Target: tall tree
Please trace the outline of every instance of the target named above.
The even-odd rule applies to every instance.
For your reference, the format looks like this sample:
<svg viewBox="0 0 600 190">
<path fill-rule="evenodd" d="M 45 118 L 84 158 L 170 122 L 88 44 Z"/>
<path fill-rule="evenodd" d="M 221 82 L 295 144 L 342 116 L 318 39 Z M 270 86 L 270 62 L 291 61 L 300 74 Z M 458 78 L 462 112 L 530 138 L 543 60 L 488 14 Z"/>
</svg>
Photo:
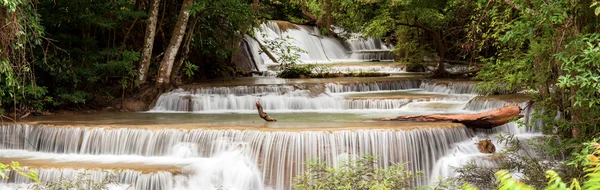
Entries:
<svg viewBox="0 0 600 190">
<path fill-rule="evenodd" d="M 188 21 L 190 14 L 190 8 L 194 0 L 184 0 L 184 1 L 181 7 L 180 13 L 171 38 L 168 46 L 164 56 L 161 62 L 156 83 L 158 87 L 164 87 L 170 83 L 170 77 L 173 66 L 174 61 L 185 33 Z"/>
<path fill-rule="evenodd" d="M 138 80 L 139 84 L 143 84 L 146 82 L 151 59 L 154 42 L 156 31 L 157 19 L 160 0 L 152 0 L 149 12 L 150 12 L 150 16 L 147 21 L 147 25 L 144 40 L 144 45 L 141 59 L 139 67 Z"/>
</svg>

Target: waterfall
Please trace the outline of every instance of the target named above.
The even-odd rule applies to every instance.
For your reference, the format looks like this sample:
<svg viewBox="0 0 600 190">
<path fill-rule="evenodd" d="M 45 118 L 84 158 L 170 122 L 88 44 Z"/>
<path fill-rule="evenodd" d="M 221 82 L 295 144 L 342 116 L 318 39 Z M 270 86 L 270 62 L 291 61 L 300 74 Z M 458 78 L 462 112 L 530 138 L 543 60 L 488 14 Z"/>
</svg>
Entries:
<svg viewBox="0 0 600 190">
<path fill-rule="evenodd" d="M 354 39 L 346 42 L 349 49 L 344 46 L 338 39 L 322 35 L 316 26 L 309 26 L 297 25 L 280 21 L 268 21 L 255 28 L 254 37 L 258 42 L 251 37 L 246 37 L 251 49 L 255 61 L 261 68 L 265 68 L 265 65 L 272 65 L 276 64 L 266 55 L 260 52 L 259 42 L 263 44 L 268 40 L 272 40 L 283 37 L 293 45 L 305 51 L 306 52 L 298 52 L 300 55 L 300 60 L 304 63 L 321 63 L 350 62 L 376 60 L 384 60 L 388 61 L 394 59 L 394 54 L 390 52 L 391 46 L 385 45 L 381 40 L 376 38 L 358 39 Z M 279 24 L 287 25 L 283 31 L 280 27 Z M 277 58 L 281 55 L 273 55 Z"/>
<path fill-rule="evenodd" d="M 299 90 L 285 95 L 267 95 L 257 96 L 247 95 L 243 96 L 225 95 L 205 95 L 207 94 L 192 95 L 187 92 L 172 92 L 161 95 L 156 105 L 151 111 L 154 112 L 166 112 L 170 111 L 187 112 L 202 112 L 206 113 L 213 112 L 239 112 L 244 113 L 255 112 L 256 108 L 254 103 L 260 101 L 263 107 L 271 112 L 308 111 L 341 110 L 381 109 L 398 109 L 403 105 L 411 101 L 406 99 L 346 99 L 342 96 L 330 95 L 323 94 L 316 97 L 311 97 L 309 91 Z"/>
<path fill-rule="evenodd" d="M 213 87 L 188 88 L 188 90 L 178 89 L 162 94 L 150 112 L 187 112 L 220 113 L 226 112 L 249 113 L 256 111 L 255 102 L 259 101 L 265 109 L 275 112 L 321 111 L 330 110 L 355 110 L 376 109 L 381 110 L 398 109 L 405 105 L 414 110 L 429 111 L 452 110 L 462 112 L 463 101 L 467 101 L 474 97 L 476 92 L 475 83 L 451 83 L 447 84 L 442 82 L 403 79 L 401 80 L 373 81 L 349 83 L 332 83 L 308 85 L 308 89 L 312 87 L 326 88 L 324 92 L 319 94 L 309 90 L 301 90 L 299 86 L 289 85 L 270 85 L 248 86 Z M 410 89 L 419 89 L 428 93 L 453 95 L 446 98 L 414 99 L 381 99 L 371 98 L 361 99 L 344 97 L 348 93 L 387 92 L 401 91 Z M 423 100 L 430 100 L 424 103 Z"/>
<path fill-rule="evenodd" d="M 498 164 L 494 159 L 489 156 L 492 154 L 481 153 L 477 146 L 478 141 L 484 139 L 490 139 L 495 146 L 497 152 L 501 151 L 506 148 L 504 144 L 498 142 L 498 133 L 505 132 L 512 134 L 518 139 L 524 140 L 544 136 L 533 128 L 524 126 L 520 126 L 517 122 L 511 122 L 500 126 L 499 126 L 489 130 L 477 130 L 484 133 L 479 134 L 473 138 L 454 144 L 452 149 L 448 151 L 448 154 L 438 160 L 434 166 L 430 176 L 429 175 L 430 182 L 435 183 L 437 179 L 457 176 L 456 175 L 455 168 L 461 167 L 470 162 L 474 162 L 476 165 L 486 167 L 492 167 Z M 488 100 L 475 98 L 465 105 L 464 109 L 478 112 L 490 110 L 512 105 L 517 105 L 523 109 L 525 117 L 520 119 L 519 122 L 532 122 L 532 108 L 528 108 L 528 102 L 510 102 L 499 100 Z M 529 147 L 524 142 L 525 150 L 530 152 L 531 147 Z"/>
<path fill-rule="evenodd" d="M 408 130 L 381 129 L 346 131 L 305 131 L 301 132 L 242 130 L 207 130 L 203 129 L 183 130 L 166 129 L 158 130 L 130 129 L 126 128 L 112 129 L 80 127 L 55 127 L 40 125 L 11 124 L 2 126 L 1 131 L 0 143 L 5 158 L 26 157 L 30 159 L 45 159 L 54 158 L 61 161 L 116 162 L 138 161 L 149 164 L 188 164 L 195 173 L 190 175 L 198 178 L 209 178 L 210 174 L 197 172 L 212 171 L 217 173 L 237 171 L 240 164 L 251 168 L 247 162 L 257 165 L 260 175 L 250 169 L 237 179 L 244 179 L 253 184 L 257 183 L 252 176 L 259 175 L 263 182 L 274 189 L 289 189 L 292 177 L 304 171 L 302 163 L 311 158 L 320 158 L 331 166 L 349 155 L 356 157 L 368 154 L 378 155 L 379 161 L 377 167 L 385 167 L 395 163 L 408 163 L 408 168 L 412 171 L 423 171 L 426 177 L 436 160 L 446 154 L 453 143 L 464 141 L 469 138 L 467 128 L 428 128 Z M 212 163 L 220 160 L 229 160 L 236 163 L 226 162 L 224 164 Z M 417 179 L 417 184 L 425 184 L 427 179 Z M 231 148 L 239 148 L 239 152 L 230 152 Z M 216 182 L 223 181 L 225 177 L 217 177 Z M 235 157 L 240 155 L 249 158 L 245 160 Z M 166 185 L 178 182 L 160 182 Z M 178 159 L 172 155 L 183 156 Z M 233 173 L 229 175 L 242 175 Z"/>
<path fill-rule="evenodd" d="M 364 38 L 356 37 L 345 42 L 350 46 L 351 52 L 350 59 L 357 60 L 381 60 L 390 61 L 394 60 L 395 56 L 394 54 L 390 52 L 393 47 L 385 44 L 378 38 Z"/>
<path fill-rule="evenodd" d="M 173 175 L 169 172 L 143 173 L 139 171 L 129 170 L 123 170 L 114 173 L 120 185 L 111 185 L 109 189 L 126 189 L 128 185 L 132 185 L 137 190 L 161 190 L 173 188 Z M 83 174 L 87 175 L 82 179 L 87 179 L 98 182 L 106 178 L 111 173 L 97 169 L 81 169 L 59 168 L 45 168 L 43 169 L 32 169 L 38 172 L 38 177 L 41 182 L 55 182 L 64 179 L 78 179 Z M 15 187 L 18 185 L 26 187 L 24 184 L 30 184 L 32 180 L 12 172 L 11 171 L 9 179 L 0 179 L 0 189 L 22 189 Z M 4 188 L 2 183 L 7 183 L 9 182 L 13 184 L 4 184 Z"/>
<path fill-rule="evenodd" d="M 326 86 L 329 92 L 334 93 L 359 92 L 378 91 L 384 91 L 399 90 L 419 88 L 421 81 L 419 80 L 399 80 L 395 81 L 377 81 L 357 83 L 327 83 Z"/>
<path fill-rule="evenodd" d="M 406 68 L 402 67 L 384 66 L 331 66 L 333 67 L 320 68 L 316 68 L 311 71 L 314 73 L 323 73 L 327 72 L 336 73 L 351 73 L 368 72 L 389 73 L 404 73 L 406 72 Z"/>
<path fill-rule="evenodd" d="M 451 94 L 477 94 L 478 92 L 476 88 L 475 87 L 476 83 L 468 82 L 449 82 L 445 83 L 441 82 L 434 82 L 424 81 L 426 82 L 422 82 L 420 88 L 430 92 L 444 93 Z"/>
</svg>

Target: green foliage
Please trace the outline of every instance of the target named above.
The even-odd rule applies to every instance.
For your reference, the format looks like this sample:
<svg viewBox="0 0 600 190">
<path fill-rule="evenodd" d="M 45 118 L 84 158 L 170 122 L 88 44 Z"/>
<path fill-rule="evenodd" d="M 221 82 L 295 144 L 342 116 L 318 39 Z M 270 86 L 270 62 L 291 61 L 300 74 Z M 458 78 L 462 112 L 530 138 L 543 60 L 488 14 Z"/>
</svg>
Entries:
<svg viewBox="0 0 600 190">
<path fill-rule="evenodd" d="M 491 189 L 495 187 L 494 183 L 489 183 L 495 180 L 493 176 L 497 171 L 502 170 L 518 172 L 523 176 L 520 180 L 527 184 L 532 186 L 537 189 L 544 188 L 546 184 L 544 171 L 553 169 L 563 174 L 570 174 L 565 177 L 572 178 L 578 175 L 574 174 L 566 167 L 564 163 L 554 159 L 554 156 L 547 151 L 554 144 L 551 138 L 547 139 L 548 143 L 539 139 L 520 140 L 513 135 L 508 135 L 501 133 L 498 139 L 498 143 L 504 145 L 503 150 L 494 154 L 491 158 L 487 158 L 496 163 L 495 166 L 479 166 L 473 161 L 469 162 L 465 165 L 455 170 L 458 175 L 457 179 L 481 189 Z"/>
<path fill-rule="evenodd" d="M 406 1 L 382 0 L 380 1 L 341 1 L 337 4 L 338 10 L 338 14 L 334 14 L 336 24 L 349 31 L 354 32 L 360 32 L 369 37 L 380 37 L 388 43 L 392 43 L 396 46 L 393 51 L 404 54 L 403 61 L 421 63 L 424 56 L 430 57 L 439 56 L 443 58 L 458 59 L 471 51 L 463 51 L 462 46 L 465 40 L 467 20 L 472 15 L 475 4 L 473 1 L 460 0 L 446 1 L 420 1 L 412 0 Z"/>
<path fill-rule="evenodd" d="M 198 66 L 192 64 L 188 61 L 187 61 L 183 64 L 185 64 L 184 69 L 184 73 L 185 71 L 186 76 L 191 78 L 194 74 L 195 73 L 193 72 L 198 70 Z"/>
<path fill-rule="evenodd" d="M 490 94 L 501 91 L 513 92 L 525 89 L 534 91 L 533 100 L 537 102 L 537 109 L 545 110 L 545 114 L 540 114 L 538 118 L 544 121 L 545 125 L 542 131 L 555 134 L 564 137 L 581 137 L 576 141 L 565 140 L 563 144 L 572 148 L 571 143 L 578 144 L 597 132 L 597 119 L 600 115 L 600 109 L 596 109 L 600 95 L 595 81 L 600 78 L 597 71 L 598 67 L 598 35 L 594 33 L 598 28 L 594 12 L 585 2 L 575 1 L 543 1 L 527 2 L 515 1 L 511 4 L 499 1 L 484 2 L 478 1 L 479 18 L 472 18 L 470 35 L 474 39 L 469 42 L 474 44 L 478 51 L 485 46 L 492 46 L 495 50 L 495 54 L 478 59 L 487 63 L 476 78 L 485 81 L 479 84 L 480 92 Z"/>
<path fill-rule="evenodd" d="M 292 66 L 288 66 L 284 68 L 278 73 L 278 77 L 285 78 L 299 78 L 303 76 L 305 77 L 309 77 L 311 74 L 314 67 L 314 65 L 295 65 L 295 64 Z"/>
<path fill-rule="evenodd" d="M 58 180 L 54 181 L 50 181 L 42 183 L 39 182 L 28 187 L 29 189 L 36 190 L 48 190 L 71 189 L 80 189 L 101 190 L 105 190 L 109 184 L 118 184 L 119 179 L 115 172 L 105 172 L 106 175 L 101 178 L 100 181 L 96 181 L 91 178 L 90 174 L 84 173 L 79 173 L 76 177 L 70 178 L 66 178 L 62 177 Z"/>
<path fill-rule="evenodd" d="M 409 72 L 425 72 L 427 69 L 422 63 L 418 62 L 409 62 L 406 67 L 406 71 Z"/>
<path fill-rule="evenodd" d="M 7 173 L 12 172 L 10 171 L 15 172 L 19 175 L 26 177 L 36 182 L 36 183 L 40 183 L 37 172 L 32 170 L 30 171 L 29 172 L 27 167 L 23 167 L 17 162 L 13 162 L 9 165 L 2 163 L 0 163 L 0 178 L 7 179 L 8 177 Z"/>
<path fill-rule="evenodd" d="M 576 108 L 593 108 L 600 105 L 600 72 L 597 71 L 600 69 L 600 41 L 600 34 L 594 33 L 596 34 L 588 34 L 579 36 L 566 45 L 564 50 L 558 53 L 555 57 L 562 62 L 562 69 L 566 75 L 559 76 L 557 85 L 563 89 L 574 89 L 575 93 L 570 95 L 574 102 L 573 107 Z"/>
<path fill-rule="evenodd" d="M 295 177 L 293 187 L 296 189 L 355 189 L 359 190 L 376 189 L 397 189 L 408 188 L 413 179 L 420 174 L 408 171 L 405 164 L 394 164 L 386 168 L 375 168 L 377 161 L 375 156 L 366 155 L 358 159 L 340 162 L 338 167 L 327 167 L 323 161 L 317 160 L 308 160 L 305 164 L 307 167 L 307 171 L 300 175 Z"/>
<path fill-rule="evenodd" d="M 296 64 L 300 62 L 300 53 L 307 52 L 299 47 L 293 45 L 290 41 L 294 39 L 289 36 L 285 36 L 283 37 L 278 37 L 272 40 L 264 40 L 264 46 L 270 53 L 275 55 L 280 67 L 281 71 L 278 75 L 278 77 L 287 78 L 298 78 L 302 76 L 310 76 L 311 72 L 317 66 L 313 65 L 300 66 Z M 263 34 L 263 37 L 266 38 L 266 34 Z M 263 49 L 260 53 L 265 53 Z"/>
<path fill-rule="evenodd" d="M 294 39 L 289 36 L 285 36 L 283 37 L 278 37 L 272 40 L 264 40 L 264 45 L 268 51 L 277 56 L 277 61 L 279 62 L 280 66 L 283 70 L 287 69 L 289 67 L 294 67 L 300 60 L 300 53 L 307 52 L 299 47 L 293 45 L 290 41 Z M 263 37 L 266 38 L 266 34 L 263 34 Z M 264 53 L 263 50 L 261 50 L 261 53 Z"/>
<path fill-rule="evenodd" d="M 501 170 L 495 173 L 497 183 L 497 189 L 535 189 L 556 190 L 579 190 L 583 189 L 587 190 L 596 189 L 600 189 L 600 144 L 598 144 L 597 139 L 592 140 L 592 141 L 584 143 L 582 151 L 574 154 L 574 160 L 568 164 L 572 166 L 584 166 L 583 170 L 586 178 L 581 186 L 578 179 L 573 178 L 570 184 L 565 183 L 559 174 L 553 170 L 546 170 L 545 175 L 546 183 L 542 186 L 531 186 L 526 183 L 524 183 L 520 180 L 514 178 L 512 174 L 507 170 Z M 468 189 L 472 190 L 476 188 L 467 183 L 462 189 Z M 523 176 L 527 178 L 527 175 Z"/>
<path fill-rule="evenodd" d="M 257 24 L 257 13 L 252 10 L 251 1 L 241 0 L 208 0 L 206 1 L 196 1 L 192 8 L 192 14 L 190 18 L 190 23 L 196 24 L 195 27 L 192 40 L 190 44 L 190 52 L 195 52 L 189 55 L 189 60 L 191 64 L 198 66 L 198 71 L 201 74 L 194 76 L 208 77 L 212 78 L 217 77 L 229 77 L 235 74 L 235 66 L 228 64 L 231 63 L 231 55 L 238 50 L 239 46 L 233 44 L 242 40 L 245 35 L 241 33 L 244 29 L 251 28 Z M 192 27 L 192 24 L 188 24 L 188 27 Z"/>
<path fill-rule="evenodd" d="M 37 88 L 32 61 L 36 59 L 33 52 L 34 49 L 41 45 L 41 37 L 45 34 L 45 30 L 40 23 L 40 17 L 37 13 L 35 7 L 35 2 L 24 0 L 5 0 L 0 3 L 0 26 L 0 65 L 0 101 L 1 113 L 8 109 L 29 110 L 39 109 L 40 101 L 44 96 L 46 92 L 44 88 L 39 89 Z"/>
<path fill-rule="evenodd" d="M 89 174 L 81 173 L 74 178 L 66 178 L 62 177 L 58 180 L 45 182 L 41 182 L 38 177 L 38 172 L 34 170 L 30 170 L 28 167 L 20 166 L 19 162 L 14 162 L 14 161 L 10 164 L 0 163 L 0 178 L 4 179 L 8 179 L 10 172 L 14 172 L 19 175 L 23 176 L 30 179 L 36 183 L 30 185 L 26 185 L 26 189 L 37 190 L 48 190 L 71 189 L 83 189 L 98 190 L 102 190 L 106 189 L 109 184 L 118 184 L 118 176 L 113 172 L 107 172 L 105 176 L 99 181 L 95 181 L 91 179 Z"/>
</svg>

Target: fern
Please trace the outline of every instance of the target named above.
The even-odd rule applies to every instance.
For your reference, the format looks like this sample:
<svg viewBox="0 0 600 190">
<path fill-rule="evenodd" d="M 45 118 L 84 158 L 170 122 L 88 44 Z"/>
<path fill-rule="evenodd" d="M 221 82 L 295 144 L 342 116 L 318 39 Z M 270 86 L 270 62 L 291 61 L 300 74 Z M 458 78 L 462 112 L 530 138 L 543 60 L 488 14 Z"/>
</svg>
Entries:
<svg viewBox="0 0 600 190">
<path fill-rule="evenodd" d="M 588 143 L 584 143 L 583 156 L 576 162 L 581 162 L 585 167 L 584 171 L 586 174 L 586 181 L 584 181 L 582 187 L 577 179 L 573 179 L 568 187 L 558 173 L 552 170 L 546 171 L 547 186 L 543 189 L 548 190 L 600 190 L 600 144 L 597 143 L 595 138 L 594 142 Z M 496 189 L 503 190 L 533 190 L 534 188 L 514 178 L 510 172 L 506 170 L 500 170 L 495 174 L 496 178 L 499 183 Z M 462 186 L 461 190 L 476 190 L 478 189 L 467 183 Z M 591 149 L 594 151 L 587 151 Z"/>
</svg>

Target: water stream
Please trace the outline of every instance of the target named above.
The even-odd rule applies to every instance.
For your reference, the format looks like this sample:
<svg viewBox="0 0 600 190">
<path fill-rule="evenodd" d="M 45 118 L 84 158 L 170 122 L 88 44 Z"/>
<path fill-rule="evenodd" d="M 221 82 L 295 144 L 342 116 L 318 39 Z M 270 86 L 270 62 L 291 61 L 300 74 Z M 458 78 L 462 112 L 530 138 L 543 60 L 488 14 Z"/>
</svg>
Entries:
<svg viewBox="0 0 600 190">
<path fill-rule="evenodd" d="M 366 154 L 377 155 L 379 161 L 377 167 L 386 167 L 394 163 L 407 163 L 411 171 L 422 171 L 425 177 L 414 181 L 416 186 L 429 184 L 434 178 L 453 176 L 453 168 L 461 165 L 472 158 L 480 158 L 488 156 L 479 152 L 474 144 L 482 135 L 476 135 L 460 125 L 380 122 L 364 122 L 374 118 L 434 113 L 472 113 L 500 107 L 510 104 L 525 106 L 524 103 L 477 99 L 472 82 L 454 82 L 400 79 L 396 80 L 350 83 L 332 83 L 310 84 L 324 87 L 320 95 L 292 84 L 270 85 L 248 85 L 209 87 L 188 87 L 163 94 L 150 113 L 133 113 L 120 116 L 98 114 L 90 116 L 32 120 L 35 124 L 4 124 L 0 131 L 0 160 L 39 160 L 58 167 L 54 169 L 45 167 L 38 169 L 42 180 L 52 180 L 59 176 L 75 176 L 81 172 L 90 173 L 92 178 L 99 180 L 106 174 L 101 170 L 89 168 L 84 169 L 70 168 L 71 163 L 112 164 L 125 169 L 118 174 L 120 183 L 130 185 L 135 189 L 214 189 L 220 187 L 231 189 L 289 189 L 293 177 L 304 171 L 303 161 L 313 158 L 320 158 L 333 166 L 343 159 L 356 158 Z M 260 101 L 268 111 L 283 121 L 266 125 L 255 115 L 254 101 Z M 505 131 L 524 136 L 536 136 L 535 132 L 517 127 L 515 123 L 510 123 L 484 135 L 493 139 L 495 133 Z M 182 169 L 175 174 L 158 170 L 145 173 L 126 168 L 141 163 L 149 167 L 170 166 Z M 14 176 L 8 184 L 27 183 L 28 179 Z M 484 159 L 478 159 L 481 164 L 495 164 Z"/>
<path fill-rule="evenodd" d="M 430 184 L 438 179 L 455 175 L 454 168 L 474 159 L 481 165 L 494 165 L 493 160 L 485 159 L 490 155 L 479 152 L 475 143 L 478 139 L 489 138 L 495 143 L 499 132 L 509 132 L 521 138 L 534 138 L 542 135 L 531 129 L 521 128 L 514 122 L 486 131 L 473 132 L 460 124 L 443 122 L 435 123 L 403 122 L 378 122 L 373 119 L 403 115 L 474 113 L 510 105 L 526 106 L 526 100 L 478 98 L 474 82 L 451 80 L 428 80 L 423 74 L 407 73 L 400 67 L 381 63 L 341 64 L 329 64 L 336 62 L 343 62 L 393 59 L 391 48 L 378 39 L 352 39 L 347 42 L 340 42 L 335 39 L 318 35 L 316 28 L 301 26 L 296 30 L 281 31 L 276 22 L 268 22 L 261 25 L 254 38 L 247 37 L 260 71 L 273 64 L 264 54 L 259 54 L 257 42 L 288 35 L 296 45 L 308 51 L 300 56 L 304 63 L 328 63 L 335 72 L 383 71 L 396 74 L 389 77 L 312 79 L 284 79 L 269 77 L 246 78 L 230 81 L 214 81 L 187 85 L 161 95 L 151 111 L 139 113 L 104 113 L 33 117 L 21 123 L 3 123 L 0 129 L 0 162 L 18 161 L 38 171 L 42 181 L 55 181 L 62 178 L 75 178 L 82 173 L 87 173 L 92 180 L 99 181 L 108 174 L 104 170 L 115 171 L 119 185 L 111 185 L 110 189 L 160 190 L 165 189 L 291 189 L 293 178 L 307 169 L 302 163 L 310 159 L 322 159 L 330 166 L 336 166 L 340 160 L 353 159 L 368 154 L 376 155 L 379 161 L 374 167 L 387 167 L 394 163 L 407 163 L 409 171 L 423 171 L 423 178 L 413 180 L 413 187 Z M 0 180 L 0 189 L 13 189 L 30 184 L 31 180 L 11 173 L 10 178 Z M 257 116 L 255 104 L 259 100 L 267 113 L 280 121 L 267 123 Z M 531 110 L 527 110 L 525 119 L 529 119 Z"/>
</svg>

